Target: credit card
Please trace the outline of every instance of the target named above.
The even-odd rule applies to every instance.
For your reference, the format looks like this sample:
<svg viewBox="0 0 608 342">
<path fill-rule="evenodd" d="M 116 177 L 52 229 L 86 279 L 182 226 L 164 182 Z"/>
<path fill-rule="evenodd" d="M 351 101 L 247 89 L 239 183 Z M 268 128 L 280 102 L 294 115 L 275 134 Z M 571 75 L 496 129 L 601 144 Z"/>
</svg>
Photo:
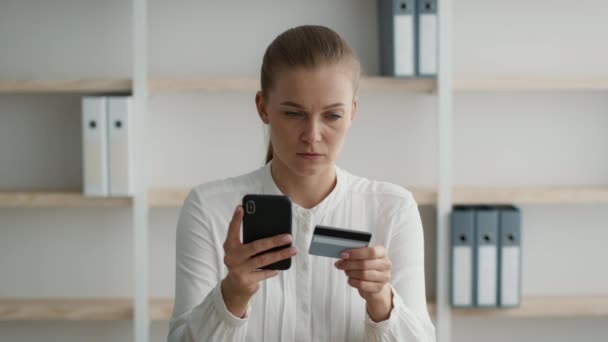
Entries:
<svg viewBox="0 0 608 342">
<path fill-rule="evenodd" d="M 314 231 L 309 250 L 309 254 L 334 258 L 340 258 L 340 254 L 345 250 L 359 248 L 368 246 L 370 242 L 372 234 L 368 232 L 317 225 Z"/>
</svg>

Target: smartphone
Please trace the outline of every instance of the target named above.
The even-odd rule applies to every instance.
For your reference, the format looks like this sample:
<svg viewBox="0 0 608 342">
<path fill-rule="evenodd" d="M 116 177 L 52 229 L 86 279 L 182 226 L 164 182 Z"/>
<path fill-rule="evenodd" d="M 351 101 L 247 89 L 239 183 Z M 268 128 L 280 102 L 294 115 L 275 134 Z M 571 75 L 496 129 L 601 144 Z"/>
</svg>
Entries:
<svg viewBox="0 0 608 342">
<path fill-rule="evenodd" d="M 281 234 L 292 234 L 292 206 L 289 198 L 282 195 L 270 195 L 248 194 L 243 197 L 243 208 L 244 212 L 243 223 L 243 243 L 249 243 L 256 240 L 270 237 Z M 291 257 L 263 267 L 262 269 L 279 270 L 286 270 L 290 268 L 291 264 Z M 290 247 L 291 243 L 273 248 L 258 254 L 259 255 L 279 250 Z"/>
</svg>

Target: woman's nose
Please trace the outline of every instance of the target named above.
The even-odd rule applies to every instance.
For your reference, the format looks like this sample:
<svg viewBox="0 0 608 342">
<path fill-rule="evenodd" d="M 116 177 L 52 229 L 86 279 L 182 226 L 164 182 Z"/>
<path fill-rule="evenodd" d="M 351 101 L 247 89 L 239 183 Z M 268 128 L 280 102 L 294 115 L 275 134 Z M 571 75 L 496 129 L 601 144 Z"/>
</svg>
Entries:
<svg viewBox="0 0 608 342">
<path fill-rule="evenodd" d="M 306 123 L 304 132 L 303 137 L 306 142 L 311 143 L 316 142 L 321 140 L 320 124 L 314 120 L 310 120 Z"/>
</svg>

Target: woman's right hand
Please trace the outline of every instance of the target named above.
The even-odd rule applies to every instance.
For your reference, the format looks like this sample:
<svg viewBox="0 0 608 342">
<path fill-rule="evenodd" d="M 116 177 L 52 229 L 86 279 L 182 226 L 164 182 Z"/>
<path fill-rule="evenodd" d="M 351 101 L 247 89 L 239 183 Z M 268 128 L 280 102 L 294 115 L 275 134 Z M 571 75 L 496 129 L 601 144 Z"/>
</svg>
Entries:
<svg viewBox="0 0 608 342">
<path fill-rule="evenodd" d="M 260 282 L 277 275 L 279 271 L 273 270 L 259 270 L 260 268 L 278 261 L 289 258 L 297 254 L 297 250 L 295 246 L 260 255 L 256 255 L 267 250 L 287 244 L 292 241 L 291 235 L 283 234 L 268 238 L 257 240 L 247 244 L 242 243 L 240 237 L 240 228 L 243 216 L 243 207 L 238 205 L 231 220 L 224 245 L 224 262 L 228 269 L 228 273 L 221 283 L 222 296 L 229 311 L 237 317 L 244 317 L 250 298 L 256 293 L 260 286 Z"/>
</svg>

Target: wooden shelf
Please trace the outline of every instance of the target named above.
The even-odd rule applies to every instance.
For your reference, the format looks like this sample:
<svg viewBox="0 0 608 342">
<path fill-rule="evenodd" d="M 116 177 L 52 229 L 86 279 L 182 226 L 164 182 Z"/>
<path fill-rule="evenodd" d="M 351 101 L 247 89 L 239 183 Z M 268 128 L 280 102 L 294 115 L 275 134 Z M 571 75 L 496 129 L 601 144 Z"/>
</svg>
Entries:
<svg viewBox="0 0 608 342">
<path fill-rule="evenodd" d="M 510 203 L 518 205 L 527 204 L 581 204 L 608 203 L 608 186 L 590 187 L 505 187 L 501 188 L 485 187 L 459 187 L 454 189 L 453 196 L 454 204 L 503 204 Z M 84 196 L 80 191 L 58 192 L 0 192 L 0 208 L 19 208 L 104 207 L 131 207 L 133 198 L 125 197 L 107 198 L 101 197 L 97 198 Z M 148 201 L 151 208 L 180 208 L 188 193 L 190 188 L 160 188 L 148 190 Z M 419 205 L 435 205 L 437 198 L 436 190 L 419 188 L 409 188 Z"/>
<path fill-rule="evenodd" d="M 570 79 L 513 78 L 509 79 L 466 79 L 454 80 L 454 90 L 459 91 L 541 91 L 564 90 L 599 91 L 608 91 L 608 78 L 594 79 Z M 74 80 L 0 80 L 0 94 L 57 93 L 99 93 L 128 92 L 132 91 L 132 81 L 128 79 L 76 79 Z M 236 78 L 174 79 L 154 79 L 149 81 L 149 90 L 154 93 L 205 92 L 232 91 L 244 91 L 253 92 L 260 88 L 258 79 L 254 78 Z M 374 76 L 361 78 L 361 89 L 367 91 L 391 91 L 421 93 L 435 93 L 437 88 L 437 80 L 432 78 L 403 78 Z"/>
<path fill-rule="evenodd" d="M 80 79 L 76 80 L 0 80 L 0 94 L 5 93 L 95 93 L 118 92 L 130 92 L 132 87 L 132 81 L 127 79 L 107 80 L 93 80 Z"/>
<path fill-rule="evenodd" d="M 169 321 L 171 318 L 173 309 L 174 301 L 172 298 L 155 298 L 150 300 L 149 306 L 150 310 L 150 319 L 154 321 Z"/>
<path fill-rule="evenodd" d="M 35 321 L 42 320 L 65 321 L 133 320 L 133 301 L 129 299 L 0 299 L 0 321 Z M 464 317 L 488 317 L 492 316 L 522 318 L 545 317 L 608 317 L 608 295 L 604 296 L 578 296 L 528 297 L 524 298 L 520 307 L 516 308 L 494 309 L 451 309 L 454 315 Z M 169 298 L 156 298 L 149 301 L 150 319 L 154 321 L 167 321 L 171 319 L 174 301 Z M 434 316 L 436 311 L 436 304 L 430 300 L 427 304 L 430 316 Z"/>
<path fill-rule="evenodd" d="M 516 78 L 508 79 L 463 79 L 454 81 L 453 85 L 455 91 L 552 91 L 557 90 L 608 91 L 608 78 L 598 79 L 562 79 L 540 78 Z M 154 93 L 169 93 L 203 91 L 246 91 L 253 92 L 260 88 L 258 79 L 250 78 L 212 78 L 208 79 L 156 79 L 149 82 L 149 90 Z M 436 78 L 409 78 L 377 77 L 363 77 L 361 83 L 361 90 L 370 91 L 394 91 L 420 93 L 435 93 L 437 88 Z"/>
<path fill-rule="evenodd" d="M 126 197 L 112 197 L 108 198 L 104 197 L 88 197 L 79 192 L 0 192 L 0 207 L 9 208 L 57 208 L 66 207 L 70 208 L 79 207 L 130 207 L 133 199 Z"/>
<path fill-rule="evenodd" d="M 131 320 L 133 317 L 133 302 L 129 299 L 0 299 L 0 321 L 20 321 L 43 320 L 76 321 L 99 320 Z"/>
<path fill-rule="evenodd" d="M 148 191 L 148 203 L 151 208 L 177 208 L 181 207 L 186 197 L 190 190 L 190 188 L 160 188 L 156 189 L 152 189 Z"/>
<path fill-rule="evenodd" d="M 602 203 L 608 203 L 608 186 L 590 186 L 588 187 L 506 187 L 502 188 L 480 187 L 458 187 L 454 190 L 453 197 L 454 204 L 498 204 L 502 203 L 527 204 L 579 204 Z"/>
<path fill-rule="evenodd" d="M 182 188 L 178 189 L 153 189 L 148 192 L 148 199 L 150 207 L 155 208 L 177 208 L 181 207 L 190 189 L 188 188 Z M 409 188 L 412 192 L 416 200 L 419 205 L 432 205 L 436 203 L 436 193 L 434 190 L 422 189 L 415 189 Z"/>
<path fill-rule="evenodd" d="M 453 195 L 454 204 L 503 204 L 507 203 L 520 204 L 577 204 L 608 203 L 608 187 L 508 187 L 501 188 L 461 187 L 455 189 Z M 153 189 L 148 194 L 150 206 L 154 208 L 174 208 L 182 205 L 189 189 Z M 437 198 L 436 191 L 430 189 L 410 188 L 419 205 L 435 205 Z"/>
<path fill-rule="evenodd" d="M 112 299 L 67 299 L 59 298 L 57 299 L 0 299 L 0 321 L 38 321 L 42 320 L 61 321 L 93 321 L 116 320 L 133 320 L 133 300 L 128 298 Z M 149 304 L 150 314 L 150 320 L 169 320 L 173 309 L 173 299 L 152 299 Z"/>
<path fill-rule="evenodd" d="M 434 189 L 412 188 L 408 187 L 407 189 L 411 191 L 418 205 L 435 205 L 437 202 L 437 193 Z"/>
<path fill-rule="evenodd" d="M 406 78 L 384 77 L 364 77 L 361 82 L 360 89 L 368 91 L 394 91 L 403 92 L 426 93 L 435 93 L 437 88 L 437 83 L 436 79 L 430 78 Z"/>
<path fill-rule="evenodd" d="M 531 297 L 523 298 L 520 308 L 488 309 L 483 308 L 473 309 L 452 309 L 452 313 L 458 316 L 481 316 L 485 317 L 490 316 L 522 318 L 543 317 L 603 317 L 608 316 L 608 294 L 601 296 L 565 296 L 543 297 Z"/>
<path fill-rule="evenodd" d="M 260 88 L 259 80 L 251 78 L 211 78 L 207 79 L 160 79 L 150 80 L 148 84 L 150 93 L 169 93 L 192 92 L 240 91 L 246 91 L 253 92 L 259 90 Z"/>
<path fill-rule="evenodd" d="M 173 299 L 153 299 L 150 303 L 150 319 L 158 321 L 165 320 L 167 321 L 171 319 L 174 301 Z M 432 301 L 427 303 L 427 308 L 431 316 L 435 316 L 435 305 Z"/>
<path fill-rule="evenodd" d="M 455 90 L 460 91 L 550 91 L 557 90 L 608 91 L 608 78 L 600 79 L 570 79 L 530 78 L 512 78 L 510 79 L 468 79 L 455 80 L 453 84 Z"/>
<path fill-rule="evenodd" d="M 210 78 L 208 79 L 158 79 L 149 81 L 149 88 L 151 93 L 166 93 L 189 92 L 204 91 L 202 92 L 225 91 L 241 91 L 254 92 L 260 89 L 259 79 L 250 78 Z M 378 91 L 392 91 L 409 92 L 432 93 L 436 91 L 436 80 L 429 78 L 403 78 L 381 77 L 364 77 L 361 82 L 360 87 L 363 90 Z"/>
</svg>

